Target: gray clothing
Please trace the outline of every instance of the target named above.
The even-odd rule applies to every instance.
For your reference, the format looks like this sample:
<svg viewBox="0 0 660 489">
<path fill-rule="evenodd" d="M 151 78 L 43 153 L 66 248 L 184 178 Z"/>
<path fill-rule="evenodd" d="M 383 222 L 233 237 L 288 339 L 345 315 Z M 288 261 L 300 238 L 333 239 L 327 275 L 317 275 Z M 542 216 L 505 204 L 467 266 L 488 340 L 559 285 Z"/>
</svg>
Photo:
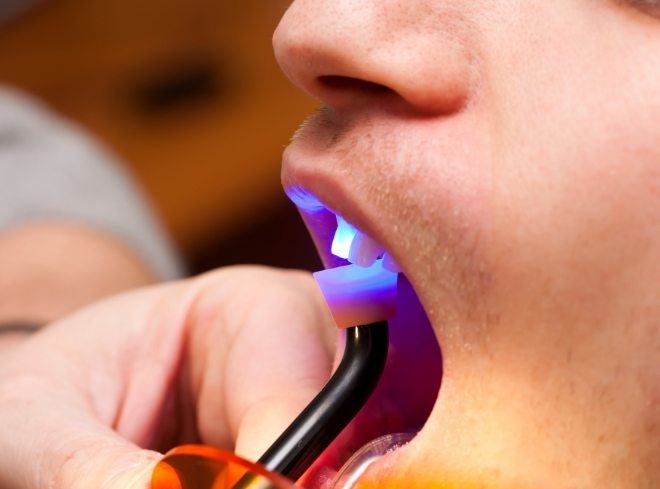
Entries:
<svg viewBox="0 0 660 489">
<path fill-rule="evenodd" d="M 0 88 L 0 230 L 35 219 L 60 218 L 81 222 L 119 237 L 143 259 L 161 279 L 172 279 L 182 275 L 182 265 L 170 241 L 127 172 L 110 153 L 71 122 L 52 114 L 39 102 L 13 89 Z"/>
<path fill-rule="evenodd" d="M 26 11 L 35 4 L 40 2 L 40 0 L 0 0 L 0 25 L 8 22 Z"/>
</svg>

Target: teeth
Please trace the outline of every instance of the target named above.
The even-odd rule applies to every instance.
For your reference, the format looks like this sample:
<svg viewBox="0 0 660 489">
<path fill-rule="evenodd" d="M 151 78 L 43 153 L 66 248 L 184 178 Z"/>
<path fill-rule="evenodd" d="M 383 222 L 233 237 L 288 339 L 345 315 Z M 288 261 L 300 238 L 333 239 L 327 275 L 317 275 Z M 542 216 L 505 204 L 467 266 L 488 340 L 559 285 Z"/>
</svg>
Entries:
<svg viewBox="0 0 660 489">
<path fill-rule="evenodd" d="M 401 268 L 391 255 L 389 253 L 385 253 L 383 257 L 382 264 L 383 268 L 384 268 L 392 272 L 399 273 L 402 271 Z"/>
<path fill-rule="evenodd" d="M 401 271 L 399 266 L 391 256 L 385 252 L 384 248 L 371 238 L 358 230 L 340 216 L 336 216 L 337 222 L 337 228 L 334 235 L 331 247 L 331 251 L 333 255 L 347 260 L 352 263 L 361 267 L 371 267 L 382 255 L 383 259 L 382 266 L 387 270 L 397 273 Z"/>
<path fill-rule="evenodd" d="M 361 232 L 357 232 L 357 233 L 351 244 L 348 260 L 354 264 L 363 267 L 369 267 L 375 263 L 378 258 L 384 251 L 383 247 L 381 246 L 375 241 Z"/>
<path fill-rule="evenodd" d="M 340 258 L 349 259 L 351 247 L 357 233 L 356 229 L 339 216 L 337 216 L 337 229 L 334 236 L 331 248 L 332 254 Z"/>
</svg>

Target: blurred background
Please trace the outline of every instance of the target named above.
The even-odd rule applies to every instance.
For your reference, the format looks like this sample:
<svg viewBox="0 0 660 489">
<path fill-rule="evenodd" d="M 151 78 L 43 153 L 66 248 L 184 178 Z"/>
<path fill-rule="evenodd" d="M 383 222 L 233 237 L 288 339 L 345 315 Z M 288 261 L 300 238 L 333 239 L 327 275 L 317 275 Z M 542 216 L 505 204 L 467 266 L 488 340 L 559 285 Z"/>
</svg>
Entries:
<svg viewBox="0 0 660 489">
<path fill-rule="evenodd" d="M 316 106 L 315 102 L 294 88 L 279 71 L 272 54 L 271 35 L 289 2 L 278 0 L 51 0 L 0 0 L 4 4 L 0 21 L 0 83 L 15 86 L 42 99 L 57 112 L 83 125 L 121 158 L 143 188 L 183 254 L 192 273 L 232 263 L 255 263 L 312 269 L 320 267 L 310 241 L 294 207 L 285 198 L 279 182 L 280 159 L 283 148 L 298 125 Z"/>
</svg>

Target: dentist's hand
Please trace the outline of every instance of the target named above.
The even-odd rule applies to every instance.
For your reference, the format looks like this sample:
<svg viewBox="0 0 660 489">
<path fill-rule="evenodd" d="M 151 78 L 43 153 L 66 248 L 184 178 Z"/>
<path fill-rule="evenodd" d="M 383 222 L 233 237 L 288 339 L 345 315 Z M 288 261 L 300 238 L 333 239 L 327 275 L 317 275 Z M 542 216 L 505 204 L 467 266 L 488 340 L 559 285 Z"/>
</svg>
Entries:
<svg viewBox="0 0 660 489">
<path fill-rule="evenodd" d="M 9 350 L 0 352 L 0 487 L 7 489 L 90 489 L 146 489 L 159 451 L 179 443 L 200 441 L 233 449 L 247 457 L 255 459 L 320 389 L 330 374 L 334 353 L 335 329 L 310 275 L 300 272 L 286 272 L 254 267 L 227 268 L 195 279 L 139 290 L 98 303 L 55 323 Z"/>
</svg>

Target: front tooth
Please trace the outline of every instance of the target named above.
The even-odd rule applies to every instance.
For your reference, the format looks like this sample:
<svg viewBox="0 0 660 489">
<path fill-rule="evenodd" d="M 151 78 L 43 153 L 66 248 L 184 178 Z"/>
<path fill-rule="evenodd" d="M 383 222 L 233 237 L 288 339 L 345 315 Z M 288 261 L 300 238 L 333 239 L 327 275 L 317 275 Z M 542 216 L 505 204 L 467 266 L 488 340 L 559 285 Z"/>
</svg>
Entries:
<svg viewBox="0 0 660 489">
<path fill-rule="evenodd" d="M 340 258 L 349 259 L 350 249 L 357 233 L 356 229 L 342 218 L 337 215 L 337 226 L 331 247 L 332 254 Z"/>
<path fill-rule="evenodd" d="M 363 233 L 358 231 L 352 242 L 350 249 L 348 260 L 352 263 L 362 267 L 369 267 L 374 264 L 377 259 L 384 250 L 378 243 Z"/>
<path fill-rule="evenodd" d="M 385 253 L 382 262 L 383 260 L 382 267 L 392 272 L 399 273 L 402 271 L 401 268 L 391 255 L 389 253 Z"/>
</svg>

